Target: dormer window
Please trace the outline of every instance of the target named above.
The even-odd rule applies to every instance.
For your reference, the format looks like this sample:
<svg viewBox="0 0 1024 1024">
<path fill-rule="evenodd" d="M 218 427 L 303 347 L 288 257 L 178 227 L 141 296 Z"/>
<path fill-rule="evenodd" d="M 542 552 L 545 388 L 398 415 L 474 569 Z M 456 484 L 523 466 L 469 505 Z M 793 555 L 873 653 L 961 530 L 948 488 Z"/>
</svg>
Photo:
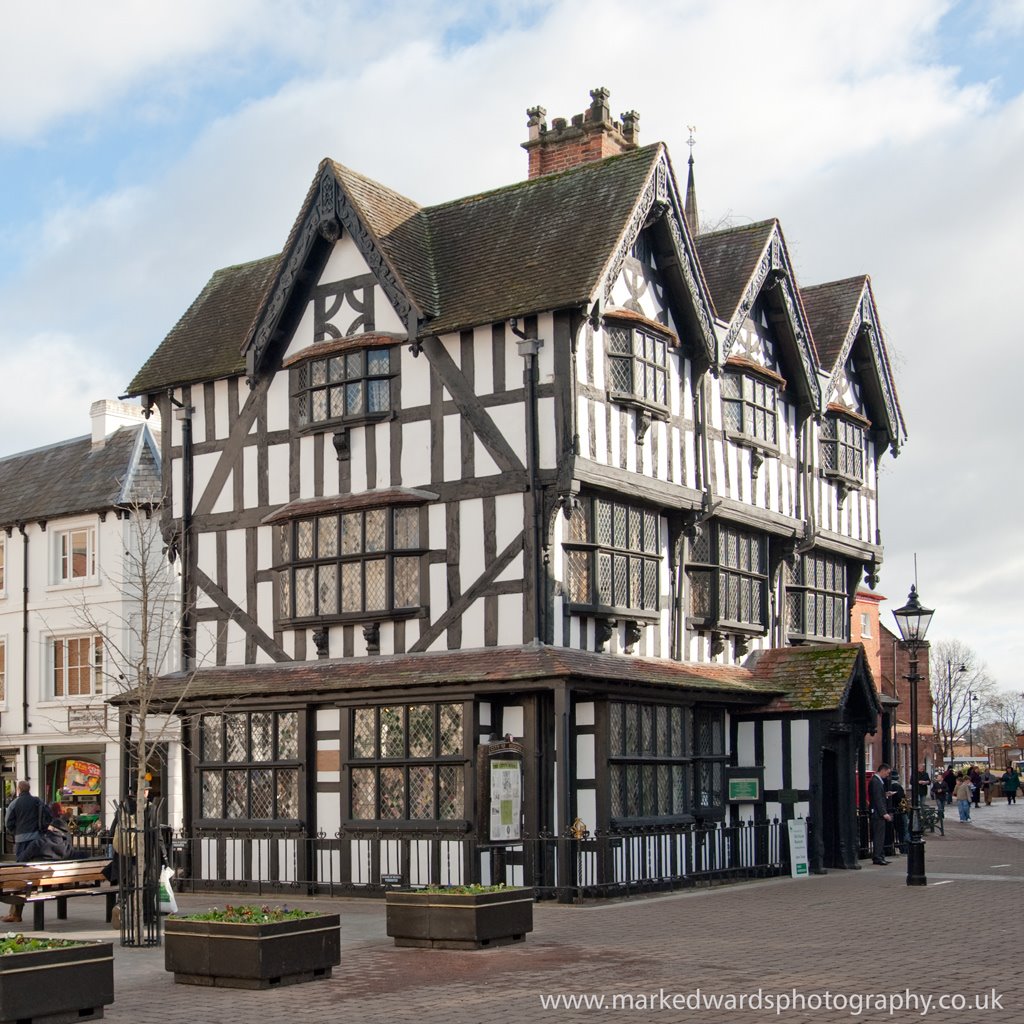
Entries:
<svg viewBox="0 0 1024 1024">
<path fill-rule="evenodd" d="M 839 476 L 846 480 L 861 483 L 864 477 L 864 456 L 866 437 L 865 428 L 845 415 L 830 412 L 821 423 L 821 444 L 822 466 L 826 473 Z"/>
<path fill-rule="evenodd" d="M 668 338 L 639 323 L 609 322 L 605 327 L 608 343 L 608 387 L 613 399 L 629 399 L 648 405 L 667 407 L 667 364 L 669 344 Z"/>
<path fill-rule="evenodd" d="M 728 370 L 722 375 L 722 396 L 724 425 L 728 432 L 741 438 L 759 442 L 775 448 L 778 443 L 777 411 L 779 386 L 773 381 L 755 372 Z"/>
<path fill-rule="evenodd" d="M 350 338 L 323 346 L 326 350 L 320 359 L 305 356 L 292 367 L 292 406 L 295 426 L 301 429 L 318 424 L 356 422 L 382 418 L 392 410 L 391 380 L 397 371 L 398 355 L 395 346 L 351 347 L 354 340 Z"/>
</svg>

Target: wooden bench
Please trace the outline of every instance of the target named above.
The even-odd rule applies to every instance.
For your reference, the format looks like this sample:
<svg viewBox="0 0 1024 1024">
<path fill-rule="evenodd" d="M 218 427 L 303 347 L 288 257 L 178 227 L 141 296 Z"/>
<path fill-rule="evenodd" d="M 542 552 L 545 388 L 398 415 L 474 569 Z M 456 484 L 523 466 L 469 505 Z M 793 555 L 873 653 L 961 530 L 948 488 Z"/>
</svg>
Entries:
<svg viewBox="0 0 1024 1024">
<path fill-rule="evenodd" d="M 102 889 L 102 885 L 107 881 L 102 872 L 108 860 L 94 859 L 38 862 L 0 866 L 0 901 L 17 906 L 32 905 L 33 915 L 32 930 L 45 930 L 45 905 L 52 900 L 56 902 L 58 919 L 67 919 L 67 899 L 79 896 L 104 896 L 106 901 L 106 921 L 110 922 L 118 893 L 116 888 Z"/>
</svg>

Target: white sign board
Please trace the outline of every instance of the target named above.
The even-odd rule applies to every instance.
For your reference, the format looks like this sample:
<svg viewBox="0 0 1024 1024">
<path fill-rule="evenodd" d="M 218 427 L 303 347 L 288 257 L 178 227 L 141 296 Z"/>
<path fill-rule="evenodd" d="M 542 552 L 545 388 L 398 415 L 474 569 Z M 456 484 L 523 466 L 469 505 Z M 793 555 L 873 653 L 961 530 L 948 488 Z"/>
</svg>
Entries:
<svg viewBox="0 0 1024 1024">
<path fill-rule="evenodd" d="M 788 830 L 792 877 L 809 877 L 809 869 L 806 824 L 803 819 L 787 821 Z"/>
<path fill-rule="evenodd" d="M 490 840 L 495 841 L 505 841 L 521 839 L 520 823 L 521 817 L 521 769 L 519 760 L 494 760 L 490 762 L 491 782 L 490 823 Z"/>
</svg>

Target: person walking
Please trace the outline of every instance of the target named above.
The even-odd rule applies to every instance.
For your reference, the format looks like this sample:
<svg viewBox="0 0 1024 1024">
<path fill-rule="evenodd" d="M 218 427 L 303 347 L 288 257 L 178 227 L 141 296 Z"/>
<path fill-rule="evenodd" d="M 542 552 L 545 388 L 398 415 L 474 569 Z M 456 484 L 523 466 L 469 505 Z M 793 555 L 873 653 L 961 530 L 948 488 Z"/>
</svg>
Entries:
<svg viewBox="0 0 1024 1024">
<path fill-rule="evenodd" d="M 980 806 L 982 778 L 980 770 L 975 764 L 969 769 L 968 777 L 972 787 L 972 801 L 976 809 Z"/>
<path fill-rule="evenodd" d="M 886 784 L 891 770 L 888 764 L 882 762 L 870 780 L 868 790 L 868 801 L 871 815 L 873 848 L 872 862 L 877 865 L 886 865 L 890 863 L 885 857 L 885 845 L 886 823 L 892 820 L 892 816 L 888 809 L 886 794 Z"/>
<path fill-rule="evenodd" d="M 991 772 L 987 767 L 981 775 L 982 792 L 986 806 L 990 806 L 992 802 L 992 786 L 995 780 Z"/>
<path fill-rule="evenodd" d="M 5 819 L 7 833 L 13 833 L 15 838 L 15 859 L 20 862 L 24 862 L 26 853 L 31 844 L 40 838 L 41 832 L 47 830 L 53 819 L 51 810 L 41 799 L 31 794 L 30 784 L 26 779 L 17 783 L 17 796 L 8 807 Z"/>
<path fill-rule="evenodd" d="M 1012 764 L 1004 773 L 1001 778 L 1003 793 L 1006 797 L 1008 806 L 1016 803 L 1016 795 L 1021 783 L 1020 776 Z"/>
<path fill-rule="evenodd" d="M 965 773 L 961 773 L 958 779 L 954 792 L 954 799 L 957 801 L 960 821 L 968 823 L 971 821 L 970 817 L 970 813 L 972 789 L 970 781 L 968 777 Z"/>
<path fill-rule="evenodd" d="M 946 802 L 952 804 L 954 797 L 954 792 L 957 782 L 957 777 L 953 770 L 952 766 L 948 766 L 943 775 L 943 779 L 947 789 L 947 797 Z"/>
</svg>

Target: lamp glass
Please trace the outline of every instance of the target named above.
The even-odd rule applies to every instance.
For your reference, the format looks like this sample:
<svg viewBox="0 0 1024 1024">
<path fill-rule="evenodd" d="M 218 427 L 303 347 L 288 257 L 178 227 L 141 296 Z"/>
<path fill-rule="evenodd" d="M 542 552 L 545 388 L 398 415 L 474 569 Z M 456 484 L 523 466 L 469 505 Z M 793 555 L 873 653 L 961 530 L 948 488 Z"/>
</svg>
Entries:
<svg viewBox="0 0 1024 1024">
<path fill-rule="evenodd" d="M 923 642 L 935 610 L 921 606 L 915 586 L 912 585 L 907 603 L 899 609 L 894 610 L 893 615 L 902 639 L 906 642 Z"/>
</svg>

